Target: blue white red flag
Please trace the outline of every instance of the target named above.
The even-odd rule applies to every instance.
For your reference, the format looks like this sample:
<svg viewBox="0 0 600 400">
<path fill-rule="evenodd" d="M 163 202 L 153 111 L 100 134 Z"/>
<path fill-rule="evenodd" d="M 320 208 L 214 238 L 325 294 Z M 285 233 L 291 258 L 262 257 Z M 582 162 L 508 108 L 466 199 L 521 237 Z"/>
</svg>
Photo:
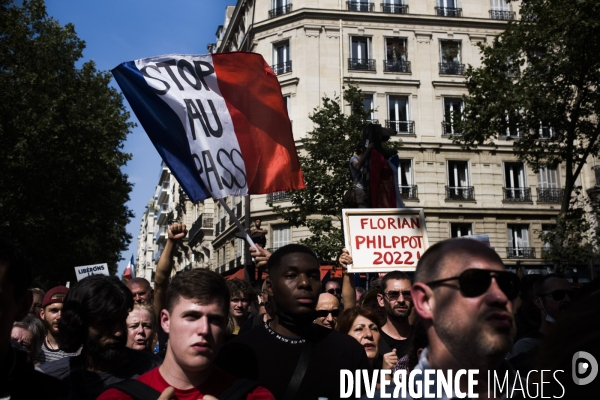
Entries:
<svg viewBox="0 0 600 400">
<path fill-rule="evenodd" d="M 143 127 L 161 156 L 191 200 L 195 202 L 210 197 L 217 199 L 232 195 L 260 194 L 305 188 L 292 133 L 290 122 L 277 78 L 260 54 L 238 52 L 200 55 L 187 55 L 173 54 L 142 59 L 121 64 L 112 73 Z"/>
<path fill-rule="evenodd" d="M 371 208 L 405 208 L 399 189 L 398 173 L 399 161 L 398 155 L 394 155 L 387 159 L 380 153 L 374 148 L 371 153 L 370 162 L 370 182 Z"/>
</svg>

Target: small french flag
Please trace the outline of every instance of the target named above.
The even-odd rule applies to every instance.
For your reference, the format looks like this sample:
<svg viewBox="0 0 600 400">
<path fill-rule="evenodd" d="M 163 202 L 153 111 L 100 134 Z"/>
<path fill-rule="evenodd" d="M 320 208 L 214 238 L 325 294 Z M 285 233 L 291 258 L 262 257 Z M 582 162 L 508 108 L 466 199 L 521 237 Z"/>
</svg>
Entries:
<svg viewBox="0 0 600 400">
<path fill-rule="evenodd" d="M 143 127 L 161 156 L 192 201 L 196 202 L 211 197 L 218 199 L 232 195 L 261 194 L 287 190 L 300 189 L 305 187 L 289 120 L 278 80 L 261 55 L 254 53 L 237 52 L 200 55 L 173 54 L 142 59 L 121 64 L 112 73 Z"/>
</svg>

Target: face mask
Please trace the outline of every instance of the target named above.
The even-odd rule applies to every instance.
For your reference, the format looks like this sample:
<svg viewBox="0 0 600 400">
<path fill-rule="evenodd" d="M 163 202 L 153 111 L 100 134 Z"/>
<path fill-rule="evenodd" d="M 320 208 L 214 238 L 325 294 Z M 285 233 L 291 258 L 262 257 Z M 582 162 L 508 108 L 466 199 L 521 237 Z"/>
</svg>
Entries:
<svg viewBox="0 0 600 400">
<path fill-rule="evenodd" d="M 552 316 L 548 314 L 543 305 L 542 299 L 538 297 L 538 299 L 539 301 L 545 316 L 545 320 L 550 323 L 554 323 L 557 321 Z"/>
</svg>

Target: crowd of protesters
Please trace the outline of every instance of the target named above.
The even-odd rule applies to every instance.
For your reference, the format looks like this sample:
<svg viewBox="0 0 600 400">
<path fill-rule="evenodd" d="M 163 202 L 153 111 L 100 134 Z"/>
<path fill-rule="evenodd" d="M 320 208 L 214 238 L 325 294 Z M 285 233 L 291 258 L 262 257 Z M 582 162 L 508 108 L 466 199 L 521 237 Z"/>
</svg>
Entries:
<svg viewBox="0 0 600 400">
<path fill-rule="evenodd" d="M 338 261 L 343 272 L 341 280 L 322 282 L 319 261 L 315 253 L 304 245 L 289 244 L 271 254 L 258 247 L 251 250 L 257 266 L 266 269 L 268 277 L 259 289 L 242 280 L 226 280 L 215 272 L 199 268 L 173 275 L 175 245 L 188 233 L 184 224 L 173 224 L 168 231 L 168 240 L 157 266 L 154 287 L 144 278 L 134 278 L 126 285 L 114 277 L 99 275 L 87 277 L 72 287 L 32 288 L 32 269 L 20 252 L 8 242 L 0 239 L 0 399 L 233 399 L 333 400 L 341 398 L 341 371 L 382 371 L 391 382 L 396 371 L 423 371 L 413 383 L 436 394 L 435 381 L 425 379 L 425 371 L 481 370 L 475 390 L 480 399 L 489 396 L 489 370 L 510 377 L 499 396 L 514 397 L 515 376 L 528 377 L 526 385 L 540 385 L 546 379 L 540 370 L 565 370 L 561 378 L 548 385 L 546 393 L 563 393 L 562 398 L 574 398 L 597 386 L 580 386 L 571 379 L 573 354 L 582 350 L 599 358 L 600 331 L 597 327 L 600 286 L 598 279 L 578 288 L 560 274 L 518 276 L 506 269 L 496 251 L 472 239 L 449 239 L 433 245 L 422 256 L 413 275 L 396 270 L 371 283 L 368 291 L 355 285 L 355 277 L 346 271 L 353 258 L 343 249 Z M 385 390 L 363 398 L 384 398 L 394 390 L 393 383 Z M 456 381 L 455 393 L 467 392 L 467 379 Z M 517 395 L 535 397 L 523 389 Z"/>
</svg>

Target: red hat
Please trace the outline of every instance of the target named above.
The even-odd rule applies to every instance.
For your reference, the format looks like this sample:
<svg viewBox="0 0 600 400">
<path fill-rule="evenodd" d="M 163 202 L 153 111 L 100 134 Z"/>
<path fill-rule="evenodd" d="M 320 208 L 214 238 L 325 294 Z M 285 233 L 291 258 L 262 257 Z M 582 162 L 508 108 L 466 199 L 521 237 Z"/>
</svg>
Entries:
<svg viewBox="0 0 600 400">
<path fill-rule="evenodd" d="M 69 292 L 69 288 L 62 286 L 58 286 L 49 290 L 45 295 L 42 304 L 42 309 L 49 305 L 55 303 L 63 303 L 64 299 Z"/>
</svg>

